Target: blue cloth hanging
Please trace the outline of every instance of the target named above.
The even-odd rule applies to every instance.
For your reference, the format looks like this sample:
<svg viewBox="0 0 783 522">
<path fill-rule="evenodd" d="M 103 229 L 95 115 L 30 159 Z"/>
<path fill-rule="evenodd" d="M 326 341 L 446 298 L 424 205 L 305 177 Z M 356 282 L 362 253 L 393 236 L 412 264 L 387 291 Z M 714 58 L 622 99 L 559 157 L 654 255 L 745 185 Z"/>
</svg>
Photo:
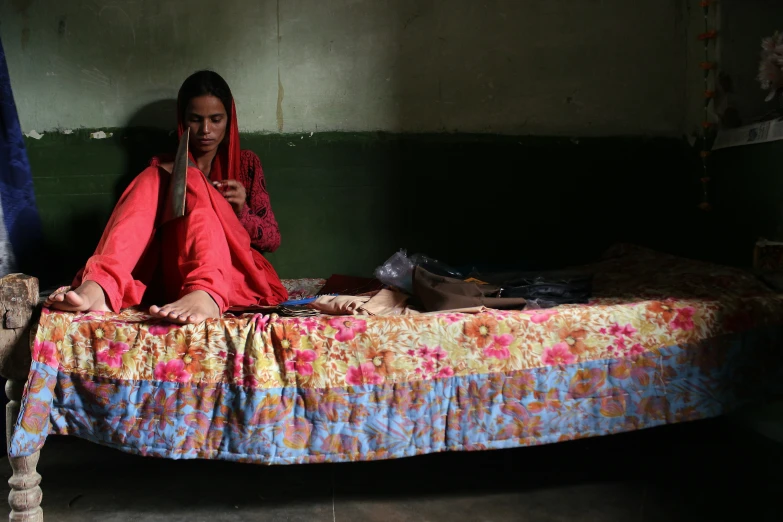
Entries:
<svg viewBox="0 0 783 522">
<path fill-rule="evenodd" d="M 2 207 L 2 217 L 7 239 L 10 243 L 11 252 L 6 254 L 6 259 L 15 259 L 15 265 L 10 268 L 31 273 L 39 263 L 37 252 L 41 250 L 42 228 L 34 193 L 32 176 L 12 91 L 5 53 L 0 40 L 0 203 Z"/>
</svg>

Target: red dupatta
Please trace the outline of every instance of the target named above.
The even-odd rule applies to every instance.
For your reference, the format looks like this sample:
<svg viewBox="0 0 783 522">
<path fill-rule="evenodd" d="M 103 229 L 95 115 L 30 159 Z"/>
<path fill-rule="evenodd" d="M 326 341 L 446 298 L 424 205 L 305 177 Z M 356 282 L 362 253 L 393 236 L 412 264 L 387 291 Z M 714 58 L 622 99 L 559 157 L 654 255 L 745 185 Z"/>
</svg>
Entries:
<svg viewBox="0 0 783 522">
<path fill-rule="evenodd" d="M 211 181 L 235 180 L 239 180 L 240 160 L 240 145 L 235 103 L 232 98 L 229 123 L 226 136 L 221 144 L 213 161 L 209 177 Z M 178 138 L 181 138 L 185 130 L 185 124 L 182 120 L 182 111 L 178 111 Z M 190 151 L 189 158 L 195 163 L 195 159 Z M 180 102 L 177 107 L 181 107 Z"/>
</svg>

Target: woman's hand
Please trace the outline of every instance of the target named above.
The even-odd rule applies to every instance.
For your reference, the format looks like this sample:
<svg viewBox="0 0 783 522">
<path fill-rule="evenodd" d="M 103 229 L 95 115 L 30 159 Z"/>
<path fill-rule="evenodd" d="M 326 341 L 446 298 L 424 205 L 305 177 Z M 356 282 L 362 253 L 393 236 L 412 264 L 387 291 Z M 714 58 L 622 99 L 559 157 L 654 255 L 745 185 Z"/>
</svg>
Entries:
<svg viewBox="0 0 783 522">
<path fill-rule="evenodd" d="M 223 195 L 232 206 L 238 217 L 246 203 L 246 191 L 243 185 L 238 181 L 234 180 L 215 181 L 213 184 Z"/>
</svg>

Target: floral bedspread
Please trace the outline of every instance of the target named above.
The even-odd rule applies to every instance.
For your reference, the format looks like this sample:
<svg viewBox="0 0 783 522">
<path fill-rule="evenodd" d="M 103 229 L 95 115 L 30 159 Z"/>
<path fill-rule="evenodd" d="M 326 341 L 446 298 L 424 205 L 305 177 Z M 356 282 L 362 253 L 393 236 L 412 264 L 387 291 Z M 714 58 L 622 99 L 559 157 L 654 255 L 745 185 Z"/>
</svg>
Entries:
<svg viewBox="0 0 783 522">
<path fill-rule="evenodd" d="M 783 299 L 745 272 L 622 246 L 595 265 L 595 298 L 588 305 L 570 305 L 548 310 L 379 317 L 332 317 L 282 318 L 275 315 L 227 316 L 198 325 L 176 326 L 154 321 L 137 309 L 117 314 L 76 314 L 44 310 L 32 347 L 33 361 L 19 419 L 10 444 L 10 455 L 26 455 L 40 449 L 49 433 L 74 435 L 134 453 L 170 458 L 212 458 L 274 464 L 385 459 L 448 450 L 476 450 L 531 445 L 613 433 L 714 416 L 761 395 L 767 384 L 781 383 Z"/>
</svg>

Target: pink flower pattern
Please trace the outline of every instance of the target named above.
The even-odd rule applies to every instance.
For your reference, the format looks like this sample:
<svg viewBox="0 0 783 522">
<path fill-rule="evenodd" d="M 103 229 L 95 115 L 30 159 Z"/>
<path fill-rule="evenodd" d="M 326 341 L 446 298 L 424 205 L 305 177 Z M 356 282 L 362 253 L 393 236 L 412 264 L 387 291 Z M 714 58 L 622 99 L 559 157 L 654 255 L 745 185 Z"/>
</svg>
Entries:
<svg viewBox="0 0 783 522">
<path fill-rule="evenodd" d="M 264 331 L 269 321 L 269 316 L 262 314 L 256 314 L 254 317 L 255 328 L 256 332 Z"/>
<path fill-rule="evenodd" d="M 493 357 L 500 360 L 507 359 L 511 356 L 508 348 L 512 343 L 514 339 L 512 335 L 509 334 L 493 335 L 493 342 L 488 345 L 484 350 L 484 355 L 488 357 Z"/>
<path fill-rule="evenodd" d="M 245 373 L 245 368 L 249 368 L 252 369 L 253 365 L 253 358 L 246 354 L 237 354 L 234 359 L 233 376 L 236 381 L 242 381 Z"/>
<path fill-rule="evenodd" d="M 121 367 L 123 354 L 129 351 L 129 347 L 126 343 L 115 341 L 110 341 L 107 348 L 98 351 L 96 355 L 98 362 L 106 365 L 111 368 L 117 368 Z"/>
<path fill-rule="evenodd" d="M 33 344 L 33 359 L 54 368 L 58 368 L 57 348 L 56 344 L 50 341 L 40 341 L 36 338 Z"/>
<path fill-rule="evenodd" d="M 304 376 L 309 376 L 313 374 L 313 368 L 312 363 L 316 358 L 316 353 L 312 350 L 294 350 L 294 356 L 293 360 L 286 361 L 285 365 L 287 372 L 294 372 Z"/>
<path fill-rule="evenodd" d="M 557 311 L 552 309 L 543 309 L 541 310 L 537 310 L 526 312 L 525 313 L 531 316 L 531 320 L 533 323 L 540 324 L 545 322 L 555 315 L 557 315 Z"/>
<path fill-rule="evenodd" d="M 626 337 L 630 337 L 638 331 L 639 330 L 635 329 L 630 323 L 624 327 L 622 332 Z"/>
<path fill-rule="evenodd" d="M 544 350 L 542 357 L 542 362 L 547 365 L 554 365 L 573 364 L 578 359 L 569 349 L 567 342 L 560 342 Z"/>
<path fill-rule="evenodd" d="M 431 358 L 437 361 L 442 361 L 447 358 L 448 354 L 442 347 L 438 345 L 433 348 L 430 353 L 430 358 Z"/>
<path fill-rule="evenodd" d="M 378 385 L 382 383 L 384 379 L 381 375 L 377 373 L 374 364 L 371 362 L 365 362 L 358 366 L 350 367 L 349 368 L 346 374 L 346 383 L 353 385 L 362 385 L 367 384 Z"/>
<path fill-rule="evenodd" d="M 631 355 L 639 355 L 645 352 L 644 348 L 641 344 L 637 343 L 631 347 L 630 352 Z"/>
<path fill-rule="evenodd" d="M 307 333 L 309 333 L 317 329 L 320 324 L 318 320 L 312 317 L 305 318 L 298 318 L 297 323 L 301 330 Z"/>
<path fill-rule="evenodd" d="M 409 350 L 406 352 L 409 356 L 417 358 L 421 360 L 421 366 L 415 369 L 416 374 L 433 378 L 447 377 L 453 375 L 453 369 L 442 364 L 448 357 L 448 352 L 439 345 L 432 348 L 424 345 L 415 350 Z"/>
<path fill-rule="evenodd" d="M 624 340 L 623 342 L 620 336 L 631 337 L 639 331 L 636 329 L 629 323 L 624 326 L 620 326 L 618 323 L 615 323 L 609 328 L 608 333 L 613 336 L 617 337 L 616 344 L 624 348 Z M 600 329 L 600 333 L 604 334 L 607 332 L 605 328 Z"/>
<path fill-rule="evenodd" d="M 416 352 L 419 357 L 425 359 L 429 359 L 431 355 L 431 351 L 429 347 L 425 345 L 425 346 L 420 347 Z"/>
<path fill-rule="evenodd" d="M 342 342 L 349 341 L 355 338 L 357 334 L 365 332 L 367 327 L 366 321 L 352 318 L 353 317 L 339 317 L 329 320 L 329 325 L 336 330 L 335 339 Z"/>
<path fill-rule="evenodd" d="M 190 381 L 191 376 L 185 369 L 185 363 L 180 359 L 173 359 L 166 362 L 161 362 L 155 367 L 154 374 L 155 379 L 162 381 L 179 382 L 184 383 Z"/>
<path fill-rule="evenodd" d="M 456 323 L 464 319 L 466 317 L 462 314 L 456 314 L 450 313 L 452 314 L 447 314 L 439 315 L 439 318 L 443 320 L 448 324 L 451 324 Z"/>
<path fill-rule="evenodd" d="M 164 336 L 168 334 L 168 332 L 177 327 L 173 324 L 154 324 L 149 327 L 149 331 L 150 335 L 157 336 Z"/>
<path fill-rule="evenodd" d="M 694 308 L 690 307 L 685 307 L 677 311 L 677 315 L 672 321 L 672 327 L 686 331 L 694 330 L 695 326 L 692 318 L 693 318 L 695 312 Z"/>
<path fill-rule="evenodd" d="M 450 367 L 444 367 L 437 373 L 436 377 L 439 378 L 445 378 L 452 377 L 454 376 L 454 372 L 452 368 Z"/>
</svg>

